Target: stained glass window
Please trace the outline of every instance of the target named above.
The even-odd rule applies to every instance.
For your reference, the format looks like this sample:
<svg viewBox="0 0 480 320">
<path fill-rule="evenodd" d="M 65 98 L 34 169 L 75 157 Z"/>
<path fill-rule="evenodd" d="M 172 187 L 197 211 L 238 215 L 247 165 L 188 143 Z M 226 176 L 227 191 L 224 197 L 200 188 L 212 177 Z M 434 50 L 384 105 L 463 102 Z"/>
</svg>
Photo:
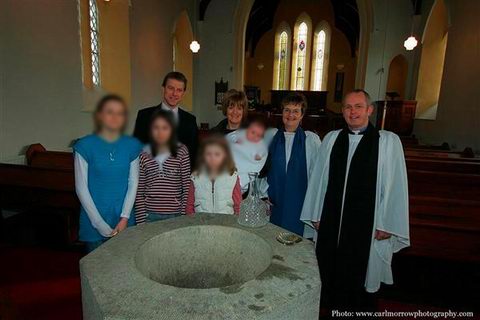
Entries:
<svg viewBox="0 0 480 320">
<path fill-rule="evenodd" d="M 283 31 L 280 35 L 279 48 L 279 54 L 278 58 L 279 62 L 278 73 L 278 84 L 277 88 L 281 90 L 283 90 L 287 89 L 287 49 L 288 37 L 287 32 Z"/>
<path fill-rule="evenodd" d="M 304 90 L 305 87 L 306 61 L 307 42 L 308 28 L 306 23 L 302 22 L 298 28 L 297 39 L 296 61 L 295 65 L 297 70 L 294 70 L 295 74 L 295 90 Z"/>
<path fill-rule="evenodd" d="M 325 54 L 326 34 L 324 30 L 322 30 L 317 34 L 316 39 L 315 65 L 314 74 L 314 83 L 313 90 L 318 91 L 322 90 L 324 75 Z"/>
<path fill-rule="evenodd" d="M 100 84 L 100 69 L 99 46 L 99 32 L 98 13 L 98 9 L 96 4 L 96 0 L 89 0 L 89 18 L 90 40 L 91 62 L 92 77 L 92 81 L 94 85 L 99 86 Z"/>
</svg>

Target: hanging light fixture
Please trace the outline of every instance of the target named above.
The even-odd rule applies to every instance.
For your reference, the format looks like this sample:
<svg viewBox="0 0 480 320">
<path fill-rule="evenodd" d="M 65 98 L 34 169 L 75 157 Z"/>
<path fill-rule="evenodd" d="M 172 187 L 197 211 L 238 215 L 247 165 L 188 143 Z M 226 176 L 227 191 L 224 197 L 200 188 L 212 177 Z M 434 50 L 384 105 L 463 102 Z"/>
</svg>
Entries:
<svg viewBox="0 0 480 320">
<path fill-rule="evenodd" d="M 414 10 L 412 18 L 412 26 L 410 35 L 404 42 L 404 46 L 407 51 L 411 51 L 412 50 L 418 45 L 418 41 L 413 34 L 414 24 L 414 17 L 416 13 L 417 3 L 417 1 L 415 0 L 414 5 Z"/>
<path fill-rule="evenodd" d="M 190 49 L 193 53 L 197 53 L 200 49 L 200 44 L 195 40 L 193 40 L 190 45 L 189 47 Z"/>
<path fill-rule="evenodd" d="M 412 50 L 417 46 L 418 42 L 416 38 L 412 35 L 411 36 L 407 38 L 404 42 L 404 46 L 407 51 L 411 51 Z"/>
<path fill-rule="evenodd" d="M 190 50 L 194 53 L 198 53 L 198 52 L 200 49 L 200 45 L 198 41 L 196 40 L 195 39 L 197 35 L 196 31 L 197 21 L 197 5 L 198 4 L 194 3 L 194 14 L 193 35 L 193 39 L 189 46 Z"/>
</svg>

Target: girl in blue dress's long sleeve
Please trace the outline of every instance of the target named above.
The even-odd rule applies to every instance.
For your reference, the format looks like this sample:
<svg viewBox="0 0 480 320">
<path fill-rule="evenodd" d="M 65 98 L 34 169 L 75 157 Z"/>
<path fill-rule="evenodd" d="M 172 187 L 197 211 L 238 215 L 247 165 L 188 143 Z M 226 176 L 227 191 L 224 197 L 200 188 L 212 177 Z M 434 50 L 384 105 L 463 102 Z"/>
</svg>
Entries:
<svg viewBox="0 0 480 320">
<path fill-rule="evenodd" d="M 123 231 L 126 227 L 134 224 L 134 215 L 131 214 L 138 184 L 138 157 L 143 145 L 136 139 L 123 134 L 127 121 L 127 107 L 125 102 L 121 97 L 114 95 L 107 95 L 100 100 L 95 110 L 94 117 L 96 129 L 94 133 L 79 139 L 74 146 L 75 182 L 76 192 L 81 204 L 79 240 L 85 242 L 87 253 L 91 252 L 111 237 Z"/>
</svg>

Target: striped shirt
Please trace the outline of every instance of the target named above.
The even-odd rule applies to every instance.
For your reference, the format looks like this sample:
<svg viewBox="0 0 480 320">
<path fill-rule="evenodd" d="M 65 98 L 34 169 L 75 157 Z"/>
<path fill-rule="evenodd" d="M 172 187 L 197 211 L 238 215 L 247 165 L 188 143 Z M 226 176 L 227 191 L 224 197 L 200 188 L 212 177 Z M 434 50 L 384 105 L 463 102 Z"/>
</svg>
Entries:
<svg viewBox="0 0 480 320">
<path fill-rule="evenodd" d="M 135 212 L 137 224 L 144 223 L 146 219 L 147 213 L 170 214 L 184 213 L 188 195 L 188 191 L 190 184 L 190 167 L 189 154 L 187 149 L 184 145 L 180 145 L 177 153 L 177 157 L 170 156 L 165 160 L 161 169 L 159 164 L 149 152 L 142 152 L 139 157 L 140 161 L 139 166 L 139 181 L 135 204 Z"/>
</svg>

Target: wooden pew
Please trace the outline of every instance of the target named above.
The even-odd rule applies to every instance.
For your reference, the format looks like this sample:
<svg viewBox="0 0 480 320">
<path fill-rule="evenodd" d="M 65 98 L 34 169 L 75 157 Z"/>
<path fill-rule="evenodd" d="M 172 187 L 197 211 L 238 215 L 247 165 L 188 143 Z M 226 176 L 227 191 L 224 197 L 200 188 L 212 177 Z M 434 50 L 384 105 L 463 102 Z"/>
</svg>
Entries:
<svg viewBox="0 0 480 320">
<path fill-rule="evenodd" d="M 441 172 L 417 170 L 408 170 L 409 189 L 410 195 L 418 195 L 436 197 L 443 197 L 449 199 L 476 200 L 480 199 L 480 175 L 459 173 Z"/>
<path fill-rule="evenodd" d="M 468 155 L 470 156 L 465 156 L 465 154 L 469 148 L 466 148 L 463 152 L 449 151 L 436 150 L 409 148 L 405 148 L 405 156 L 408 158 L 426 158 L 441 159 L 455 161 L 475 161 L 479 162 L 480 158 L 474 156 Z"/>
<path fill-rule="evenodd" d="M 468 148 L 461 152 L 455 152 L 438 148 L 422 148 L 414 143 L 404 144 L 409 183 L 410 223 L 411 247 L 405 250 L 401 254 L 456 261 L 480 263 L 480 159 L 474 157 L 473 152 Z"/>
<path fill-rule="evenodd" d="M 407 159 L 407 169 L 409 182 L 410 222 L 411 247 L 406 250 L 401 254 L 460 261 L 469 261 L 480 262 L 480 175 L 478 171 L 479 162 L 457 161 L 451 161 L 451 159 L 439 159 L 435 160 L 431 157 L 427 159 Z"/>
<path fill-rule="evenodd" d="M 62 219 L 65 226 L 64 238 L 69 243 L 76 241 L 78 232 L 78 218 L 80 206 L 75 193 L 73 169 L 65 169 L 39 168 L 21 165 L 0 164 L 0 197 L 1 209 L 7 209 L 11 208 L 18 209 L 28 214 L 38 214 L 44 212 L 54 213 Z"/>
<path fill-rule="evenodd" d="M 27 163 L 29 166 L 43 168 L 69 169 L 73 169 L 73 156 L 71 152 L 48 151 L 40 144 L 32 144 L 27 148 L 26 155 Z"/>
<path fill-rule="evenodd" d="M 407 157 L 406 159 L 407 169 L 411 170 L 422 171 L 446 172 L 457 173 L 473 174 L 480 175 L 480 161 L 470 161 L 462 159 L 452 159 L 454 160 L 446 159 L 427 158 L 415 157 Z"/>
<path fill-rule="evenodd" d="M 0 164 L 0 209 L 13 209 L 28 214 L 52 213 L 59 217 L 65 226 L 64 231 L 64 240 L 69 243 L 76 242 L 78 233 L 78 218 L 80 207 L 75 191 L 72 154 L 67 152 L 55 152 L 47 151 L 40 145 L 33 145 L 27 151 L 27 165 Z"/>
<path fill-rule="evenodd" d="M 480 201 L 448 199 L 435 197 L 410 196 L 410 223 L 411 247 L 406 250 L 402 254 L 459 261 L 480 262 L 480 216 L 479 211 L 480 205 Z"/>
</svg>

